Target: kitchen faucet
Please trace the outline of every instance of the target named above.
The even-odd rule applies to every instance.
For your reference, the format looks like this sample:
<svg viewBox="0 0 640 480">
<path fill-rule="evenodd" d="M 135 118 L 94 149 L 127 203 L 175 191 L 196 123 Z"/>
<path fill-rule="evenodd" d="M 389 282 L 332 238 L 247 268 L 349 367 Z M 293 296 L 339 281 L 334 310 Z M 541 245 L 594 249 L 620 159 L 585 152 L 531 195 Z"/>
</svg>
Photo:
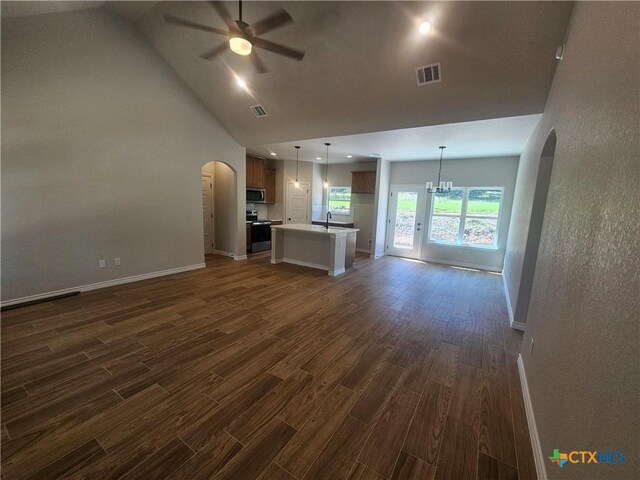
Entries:
<svg viewBox="0 0 640 480">
<path fill-rule="evenodd" d="M 328 231 L 329 225 L 329 219 L 333 218 L 332 217 L 332 215 L 330 211 L 327 211 L 325 227 Z"/>
</svg>

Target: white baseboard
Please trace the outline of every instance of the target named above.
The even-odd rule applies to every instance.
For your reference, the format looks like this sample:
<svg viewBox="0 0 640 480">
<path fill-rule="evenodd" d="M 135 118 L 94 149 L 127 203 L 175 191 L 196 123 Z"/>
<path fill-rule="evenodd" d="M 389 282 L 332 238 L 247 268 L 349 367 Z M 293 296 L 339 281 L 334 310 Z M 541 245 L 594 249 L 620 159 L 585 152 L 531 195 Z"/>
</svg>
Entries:
<svg viewBox="0 0 640 480">
<path fill-rule="evenodd" d="M 32 301 L 40 300 L 55 296 L 78 291 L 83 292 L 140 281 L 157 277 L 175 274 L 202 268 L 206 267 L 204 263 L 197 264 L 180 267 L 153 272 L 100 282 L 67 288 L 18 298 L 0 302 L 1 307 Z"/>
<path fill-rule="evenodd" d="M 526 324 L 519 322 L 514 321 L 514 313 L 512 309 L 510 297 L 508 287 L 506 282 L 506 278 L 503 273 L 502 277 L 503 283 L 503 289 L 505 294 L 505 298 L 509 317 L 510 325 L 512 328 L 523 331 L 525 330 Z"/>
<path fill-rule="evenodd" d="M 329 276 L 333 276 L 332 277 L 340 275 L 346 272 L 345 268 L 343 268 L 333 271 L 329 270 Z"/>
<path fill-rule="evenodd" d="M 216 255 L 220 255 L 230 257 L 234 257 L 234 255 L 232 252 L 228 252 L 219 250 L 215 250 L 214 253 Z"/>
<path fill-rule="evenodd" d="M 248 259 L 247 255 L 241 255 L 237 256 L 233 256 L 234 260 L 246 260 Z"/>
<path fill-rule="evenodd" d="M 529 432 L 537 474 L 538 480 L 548 480 L 546 469 L 545 458 L 542 450 L 536 424 L 525 370 L 521 354 L 518 357 L 517 362 L 520 380 Z"/>
<path fill-rule="evenodd" d="M 445 260 L 430 258 L 423 258 L 422 261 L 446 265 L 455 266 L 474 269 L 486 271 L 497 272 L 501 272 L 501 268 L 498 268 L 490 266 L 470 263 Z"/>
</svg>

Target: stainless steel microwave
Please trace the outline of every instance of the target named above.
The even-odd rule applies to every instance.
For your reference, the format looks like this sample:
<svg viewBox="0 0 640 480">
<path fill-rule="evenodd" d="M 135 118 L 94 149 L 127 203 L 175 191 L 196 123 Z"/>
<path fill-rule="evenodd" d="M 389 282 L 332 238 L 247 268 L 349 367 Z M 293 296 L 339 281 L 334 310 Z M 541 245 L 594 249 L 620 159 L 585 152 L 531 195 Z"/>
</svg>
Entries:
<svg viewBox="0 0 640 480">
<path fill-rule="evenodd" d="M 265 195 L 265 188 L 252 188 L 246 188 L 246 203 L 265 203 L 266 200 Z"/>
</svg>

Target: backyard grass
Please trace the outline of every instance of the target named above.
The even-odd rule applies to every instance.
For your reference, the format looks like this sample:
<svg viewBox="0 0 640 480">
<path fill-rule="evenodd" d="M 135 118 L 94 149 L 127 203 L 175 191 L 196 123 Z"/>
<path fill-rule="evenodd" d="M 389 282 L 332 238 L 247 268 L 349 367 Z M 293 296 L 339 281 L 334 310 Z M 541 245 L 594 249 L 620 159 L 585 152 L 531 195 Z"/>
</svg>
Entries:
<svg viewBox="0 0 640 480">
<path fill-rule="evenodd" d="M 478 215 L 497 216 L 499 209 L 499 202 L 473 200 L 469 200 L 467 207 L 467 215 Z M 438 199 L 434 209 L 434 213 L 442 213 L 459 214 L 462 206 L 462 201 L 458 200 Z M 417 207 L 417 199 L 402 199 L 398 201 L 398 210 L 415 211 Z"/>
</svg>

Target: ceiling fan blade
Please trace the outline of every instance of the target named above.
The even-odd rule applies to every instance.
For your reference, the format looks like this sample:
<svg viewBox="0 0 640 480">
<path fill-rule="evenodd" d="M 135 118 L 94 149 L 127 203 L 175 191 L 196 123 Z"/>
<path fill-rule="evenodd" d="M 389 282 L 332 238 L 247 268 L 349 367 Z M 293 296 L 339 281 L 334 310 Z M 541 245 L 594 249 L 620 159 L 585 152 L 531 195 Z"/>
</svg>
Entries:
<svg viewBox="0 0 640 480">
<path fill-rule="evenodd" d="M 237 28 L 236 23 L 224 5 L 222 1 L 209 1 L 209 3 L 218 14 L 223 20 L 229 28 L 231 30 L 236 30 Z"/>
<path fill-rule="evenodd" d="M 220 45 L 201 55 L 200 54 L 200 58 L 207 60 L 210 60 L 227 50 L 229 46 L 228 42 L 225 42 Z"/>
<path fill-rule="evenodd" d="M 269 71 L 268 70 L 266 66 L 254 50 L 249 56 L 252 63 L 256 71 L 260 74 L 266 73 Z"/>
<path fill-rule="evenodd" d="M 299 61 L 303 59 L 305 52 L 288 47 L 260 38 L 251 39 L 253 46 L 259 48 Z"/>
<path fill-rule="evenodd" d="M 254 36 L 258 36 L 281 27 L 293 22 L 293 19 L 285 10 L 281 9 L 276 13 L 253 24 L 249 28 L 250 33 Z"/>
<path fill-rule="evenodd" d="M 164 17 L 166 22 L 173 24 L 187 27 L 199 30 L 213 33 L 220 34 L 227 36 L 228 32 L 224 30 L 212 27 L 194 22 L 167 14 Z"/>
</svg>

